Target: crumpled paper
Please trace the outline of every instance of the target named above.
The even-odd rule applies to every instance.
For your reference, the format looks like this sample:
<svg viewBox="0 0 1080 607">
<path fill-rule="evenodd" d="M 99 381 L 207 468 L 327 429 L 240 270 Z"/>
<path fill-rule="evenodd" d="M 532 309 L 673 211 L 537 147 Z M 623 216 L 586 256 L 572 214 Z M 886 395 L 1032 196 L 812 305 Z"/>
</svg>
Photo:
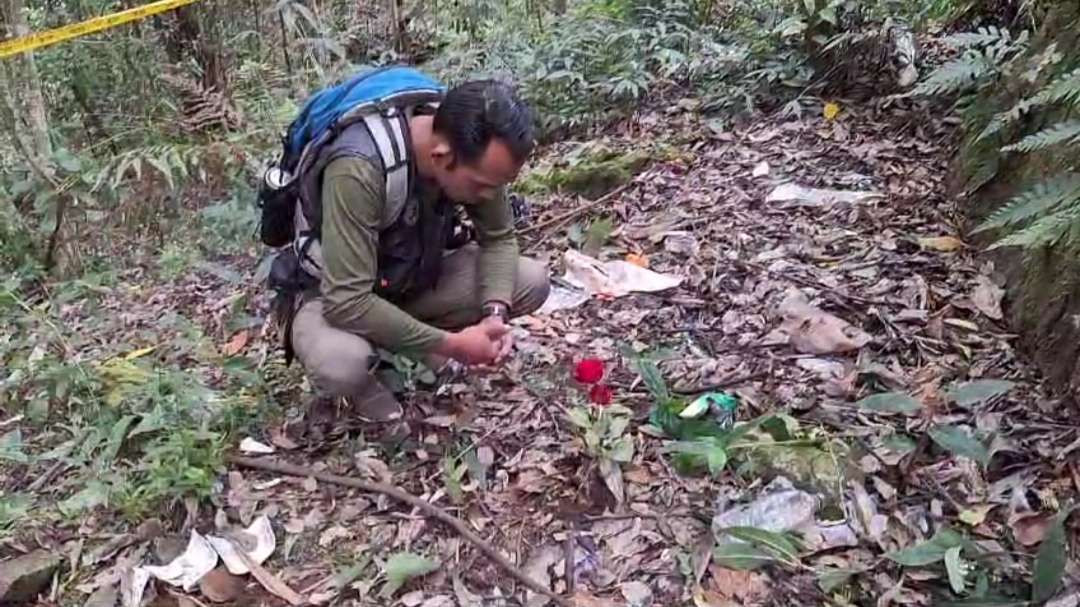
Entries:
<svg viewBox="0 0 1080 607">
<path fill-rule="evenodd" d="M 266 561 L 276 548 L 276 541 L 270 520 L 266 515 L 261 515 L 247 529 L 230 533 L 230 539 L 213 535 L 204 536 L 193 530 L 185 551 L 168 563 L 160 566 L 148 565 L 133 568 L 129 591 L 123 592 L 123 607 L 136 607 L 140 604 L 147 582 L 153 577 L 173 586 L 181 587 L 185 591 L 190 591 L 200 579 L 215 568 L 220 557 L 231 574 L 245 575 L 251 571 L 237 552 L 237 543 L 245 548 L 244 552 L 251 561 L 259 565 Z"/>
<path fill-rule="evenodd" d="M 828 207 L 838 204 L 861 204 L 883 198 L 882 194 L 878 192 L 866 191 L 848 191 L 812 188 L 790 183 L 777 186 L 766 198 L 766 202 L 790 203 L 795 206 Z"/>
<path fill-rule="evenodd" d="M 255 564 L 262 564 L 274 551 L 276 547 L 276 539 L 269 519 L 264 515 L 254 521 L 243 533 L 254 539 L 254 548 L 244 552 Z M 236 543 L 227 539 L 214 536 L 207 536 L 208 540 L 221 558 L 229 572 L 235 575 L 246 575 L 250 570 L 238 553 Z"/>
<path fill-rule="evenodd" d="M 555 283 L 547 300 L 537 313 L 541 315 L 556 311 L 575 308 L 587 302 L 592 296 L 621 297 L 634 292 L 657 292 L 674 288 L 682 283 L 682 277 L 659 273 L 623 260 L 603 262 L 573 250 L 567 250 L 564 254 L 565 273 L 561 280 L 566 286 Z"/>
<path fill-rule="evenodd" d="M 765 493 L 748 504 L 722 509 L 713 517 L 712 530 L 719 543 L 738 543 L 739 541 L 725 533 L 723 529 L 734 527 L 751 527 L 776 533 L 795 531 L 801 535 L 803 549 L 810 554 L 838 547 L 856 546 L 858 539 L 853 527 L 846 521 L 824 522 L 817 520 L 816 511 L 822 502 L 819 497 L 793 487 L 787 479 L 780 476 L 765 488 Z"/>
<path fill-rule="evenodd" d="M 217 563 L 218 556 L 213 547 L 204 536 L 193 530 L 185 551 L 166 565 L 136 567 L 137 577 L 140 569 L 152 576 L 174 586 L 178 586 L 189 592 L 205 574 L 214 569 Z M 145 580 L 142 585 L 145 586 Z"/>
</svg>

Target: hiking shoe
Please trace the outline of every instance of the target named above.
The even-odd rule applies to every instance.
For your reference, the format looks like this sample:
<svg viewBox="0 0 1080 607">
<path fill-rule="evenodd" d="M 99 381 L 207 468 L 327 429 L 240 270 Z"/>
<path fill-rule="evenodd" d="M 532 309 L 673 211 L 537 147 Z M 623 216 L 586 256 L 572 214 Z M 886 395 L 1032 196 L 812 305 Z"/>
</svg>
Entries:
<svg viewBox="0 0 1080 607">
<path fill-rule="evenodd" d="M 403 416 L 403 408 L 392 392 L 373 377 L 361 391 L 355 394 L 343 397 L 344 409 L 351 415 L 357 417 L 363 421 L 380 423 L 400 420 Z"/>
</svg>

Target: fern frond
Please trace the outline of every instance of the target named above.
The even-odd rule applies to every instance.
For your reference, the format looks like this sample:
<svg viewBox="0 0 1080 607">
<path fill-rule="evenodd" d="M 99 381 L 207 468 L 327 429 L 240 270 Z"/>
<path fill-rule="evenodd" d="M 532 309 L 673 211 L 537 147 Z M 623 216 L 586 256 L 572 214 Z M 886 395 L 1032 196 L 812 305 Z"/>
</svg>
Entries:
<svg viewBox="0 0 1080 607">
<path fill-rule="evenodd" d="M 1080 104 L 1080 68 L 1069 73 L 1058 76 L 1036 94 L 1021 100 L 1008 110 L 997 114 L 977 137 L 975 141 L 982 141 L 999 132 L 1005 127 L 1015 122 L 1035 108 L 1063 102 L 1072 105 Z"/>
<path fill-rule="evenodd" d="M 1080 222 L 1080 207 L 1075 206 L 1057 211 L 1039 219 L 1030 225 L 1003 238 L 992 244 L 989 248 L 993 249 L 1014 246 L 1030 249 L 1058 244 L 1064 238 L 1071 233 L 1075 233 Z"/>
<path fill-rule="evenodd" d="M 995 212 L 974 230 L 976 233 L 1017 224 L 1036 216 L 1061 208 L 1071 208 L 1080 206 L 1080 174 L 1070 173 L 1038 184 L 1014 197 Z"/>
<path fill-rule="evenodd" d="M 929 96 L 957 93 L 965 90 L 976 84 L 980 79 L 996 70 L 996 66 L 982 54 L 974 51 L 967 51 L 959 57 L 944 64 L 929 75 L 926 80 L 921 83 L 914 89 L 913 94 Z"/>
<path fill-rule="evenodd" d="M 1080 68 L 1071 72 L 1058 77 L 1049 84 L 1032 99 L 1033 103 L 1044 105 L 1066 102 L 1072 105 L 1080 102 Z"/>
<path fill-rule="evenodd" d="M 992 26 L 979 28 L 976 32 L 964 32 L 947 36 L 943 39 L 945 43 L 953 47 L 962 49 L 974 47 L 987 46 L 1003 41 L 1007 42 L 1011 40 L 1011 34 L 1006 30 Z"/>
<path fill-rule="evenodd" d="M 1002 148 L 1002 152 L 1012 152 L 1017 151 L 1026 153 L 1047 148 L 1056 145 L 1064 144 L 1069 145 L 1077 142 L 1080 137 L 1080 120 L 1073 120 L 1059 123 L 1024 138 L 1019 142 Z"/>
</svg>

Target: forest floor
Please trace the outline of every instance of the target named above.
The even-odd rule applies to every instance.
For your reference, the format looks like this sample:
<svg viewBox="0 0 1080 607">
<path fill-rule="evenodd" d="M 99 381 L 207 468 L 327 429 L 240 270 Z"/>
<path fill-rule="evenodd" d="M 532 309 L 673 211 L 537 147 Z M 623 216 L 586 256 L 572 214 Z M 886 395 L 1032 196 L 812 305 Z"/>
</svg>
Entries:
<svg viewBox="0 0 1080 607">
<path fill-rule="evenodd" d="M 613 150 L 635 150 L 644 142 L 664 142 L 666 151 L 597 207 L 570 195 L 532 196 L 533 222 L 521 241 L 528 254 L 550 261 L 555 275 L 562 275 L 564 250 L 586 244 L 602 260 L 626 260 L 683 279 L 679 287 L 656 293 L 593 297 L 580 305 L 515 320 L 515 357 L 500 371 L 431 389 L 421 384 L 407 400 L 405 424 L 366 427 L 313 445 L 289 438 L 302 402 L 299 369 L 284 369 L 269 322 L 230 322 L 236 315 L 265 320 L 269 297 L 255 280 L 256 257 L 234 256 L 170 281 L 129 279 L 128 286 L 103 288 L 94 318 L 76 302 L 64 309 L 64 324 L 84 334 L 86 361 L 125 353 L 109 341 L 123 335 L 131 349 L 202 336 L 275 378 L 273 410 L 249 437 L 276 450 L 259 458 L 398 486 L 457 517 L 535 580 L 582 606 L 832 604 L 925 605 L 988 593 L 1027 600 L 1039 545 L 1061 543 L 1054 515 L 1080 493 L 1080 429 L 1072 406 L 1047 396 L 1001 319 L 1002 292 L 993 283 L 993 268 L 961 240 L 958 209 L 945 196 L 953 126 L 901 105 L 842 105 L 837 116 L 774 117 L 722 127 L 698 115 L 690 101 L 619 124 L 602 142 Z M 214 522 L 246 525 L 266 514 L 276 540 L 261 580 L 244 575 L 236 605 L 285 604 L 286 587 L 317 603 L 418 607 L 546 604 L 450 527 L 389 497 L 314 479 L 249 469 L 230 463 L 215 494 L 175 516 L 162 513 L 164 532 L 186 542 L 191 528 L 214 534 Z M 50 548 L 84 564 L 56 577 L 49 604 L 76 604 L 129 576 L 132 565 L 162 558 L 167 542 L 120 534 L 126 524 L 103 514 L 44 528 L 28 524 L 4 543 L 10 549 Z M 681 475 L 656 410 L 713 390 L 738 396 L 737 419 L 755 429 L 737 438 L 715 432 L 709 459 L 719 469 Z M 614 402 L 633 412 L 627 428 L 593 427 L 601 444 L 583 440 L 585 390 L 573 381 L 574 363 L 586 358 L 603 359 Z M 63 473 L 42 464 L 4 480 L 7 490 L 21 490 L 47 472 L 38 504 L 63 500 Z M 223 588 L 196 587 L 188 594 L 154 581 L 158 604 L 209 604 Z M 674 399 L 660 404 L 633 362 L 639 356 L 654 359 Z M 1078 604 L 1080 569 L 1070 560 L 1059 605 Z M 576 144 L 562 143 L 544 151 L 536 166 L 571 157 Z M 741 550 L 721 528 L 742 526 L 800 536 L 733 531 L 752 543 Z M 782 184 L 875 194 L 813 197 Z M 611 217 L 613 230 L 587 229 L 587 218 Z M 119 536 L 131 540 L 113 551 L 105 548 Z M 241 435 L 225 448 L 238 453 Z M 744 571 L 748 559 L 764 566 Z"/>
</svg>

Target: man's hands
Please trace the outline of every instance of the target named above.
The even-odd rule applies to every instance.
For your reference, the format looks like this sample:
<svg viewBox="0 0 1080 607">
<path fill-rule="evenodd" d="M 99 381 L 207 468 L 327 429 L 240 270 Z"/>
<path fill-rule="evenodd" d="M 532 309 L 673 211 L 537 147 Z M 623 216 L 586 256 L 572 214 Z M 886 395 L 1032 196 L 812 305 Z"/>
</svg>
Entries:
<svg viewBox="0 0 1080 607">
<path fill-rule="evenodd" d="M 477 324 L 447 336 L 437 352 L 470 366 L 486 366 L 499 363 L 508 355 L 512 344 L 509 328 L 499 317 L 488 317 Z"/>
</svg>

